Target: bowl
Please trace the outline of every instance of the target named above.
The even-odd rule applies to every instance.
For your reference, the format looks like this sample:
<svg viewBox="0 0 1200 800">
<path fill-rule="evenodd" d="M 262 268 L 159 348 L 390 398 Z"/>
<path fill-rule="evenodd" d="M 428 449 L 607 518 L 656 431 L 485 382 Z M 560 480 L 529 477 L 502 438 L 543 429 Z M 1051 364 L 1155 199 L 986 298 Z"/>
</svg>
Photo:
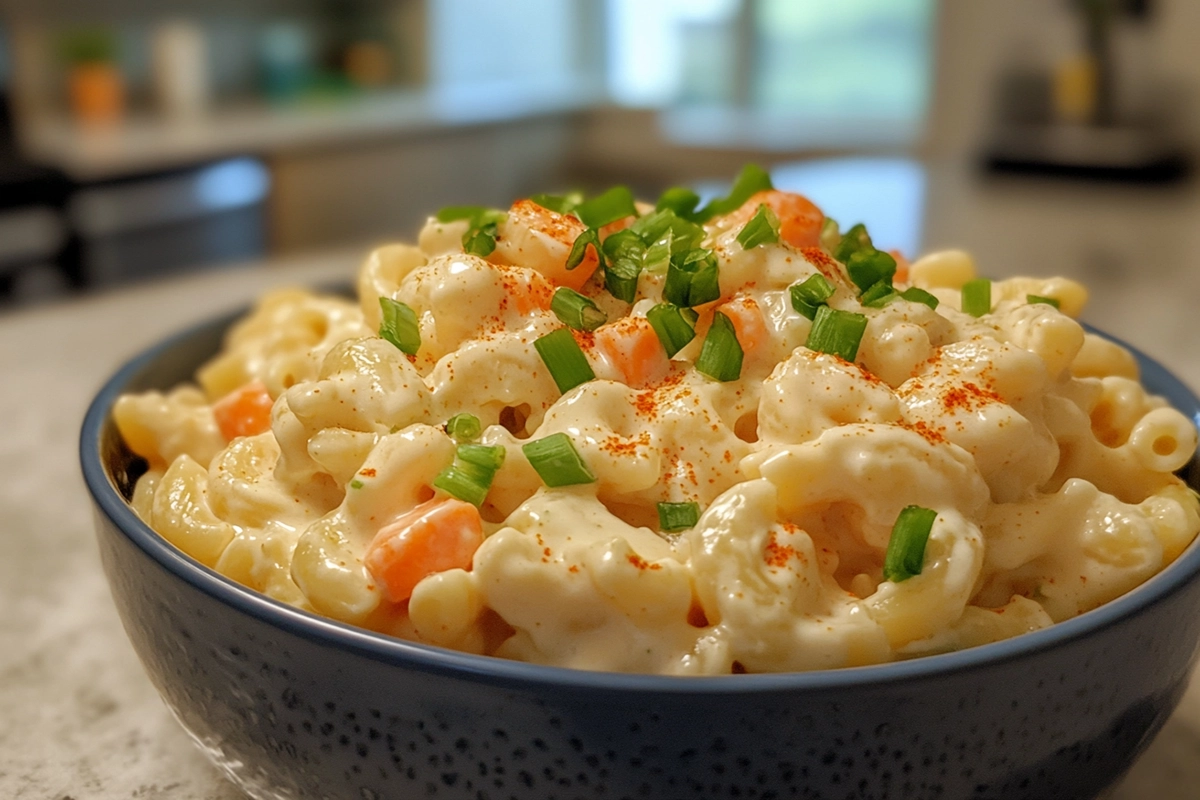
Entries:
<svg viewBox="0 0 1200 800">
<path fill-rule="evenodd" d="M 130 361 L 106 383 L 90 407 L 81 430 L 82 471 L 94 502 L 100 554 L 123 625 L 153 684 L 190 736 L 233 781 L 254 798 L 457 798 L 474 800 L 574 798 L 1004 798 L 1093 798 L 1119 779 L 1167 719 L 1182 695 L 1196 660 L 1200 633 L 1200 544 L 1194 543 L 1162 573 L 1115 601 L 1052 627 L 974 649 L 875 666 L 815 672 L 688 678 L 575 671 L 465 654 L 378 635 L 297 610 L 242 587 L 179 552 L 140 521 L 126 502 L 137 467 L 111 422 L 110 409 L 120 393 L 167 387 L 190 378 L 197 366 L 216 351 L 224 331 L 238 314 L 218 319 L 176 336 Z M 1200 419 L 1200 400 L 1162 366 L 1136 351 L 1146 385 L 1193 419 Z"/>
</svg>

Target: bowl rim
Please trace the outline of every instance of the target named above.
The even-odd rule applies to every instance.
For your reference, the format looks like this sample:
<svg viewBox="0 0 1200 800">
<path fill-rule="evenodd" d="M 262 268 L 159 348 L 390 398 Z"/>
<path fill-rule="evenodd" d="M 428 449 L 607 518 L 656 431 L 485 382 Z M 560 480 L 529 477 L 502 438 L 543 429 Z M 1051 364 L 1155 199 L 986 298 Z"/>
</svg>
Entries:
<svg viewBox="0 0 1200 800">
<path fill-rule="evenodd" d="M 79 449 L 82 475 L 96 508 L 121 534 L 159 566 L 211 598 L 262 622 L 321 645 L 329 646 L 392 665 L 521 688 L 708 695 L 726 695 L 783 691 L 797 692 L 877 686 L 946 676 L 993 666 L 1062 646 L 1120 623 L 1170 598 L 1200 573 L 1200 535 L 1195 538 L 1171 564 L 1125 594 L 1090 611 L 1042 629 L 995 642 L 956 651 L 879 664 L 812 671 L 705 676 L 686 676 L 596 671 L 543 665 L 467 653 L 392 637 L 290 606 L 242 585 L 191 558 L 148 527 L 124 500 L 104 464 L 101 445 L 114 403 L 130 381 L 172 349 L 205 332 L 226 328 L 246 313 L 248 307 L 207 319 L 173 334 L 129 358 L 104 384 L 90 403 L 81 426 Z M 1084 323 L 1086 329 L 1128 349 L 1139 363 L 1142 384 L 1152 393 L 1165 397 L 1200 429 L 1200 399 L 1180 378 L 1134 346 Z"/>
</svg>

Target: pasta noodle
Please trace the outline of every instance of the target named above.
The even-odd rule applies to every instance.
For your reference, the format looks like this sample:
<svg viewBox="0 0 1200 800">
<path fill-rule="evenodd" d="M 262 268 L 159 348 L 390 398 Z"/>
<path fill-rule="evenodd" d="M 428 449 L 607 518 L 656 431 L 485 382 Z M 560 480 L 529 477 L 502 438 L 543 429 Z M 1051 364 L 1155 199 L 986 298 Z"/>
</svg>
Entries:
<svg viewBox="0 0 1200 800">
<path fill-rule="evenodd" d="M 772 189 L 748 170 L 730 197 L 708 210 L 664 198 L 656 210 L 615 190 L 591 201 L 538 196 L 508 210 L 450 209 L 428 222 L 415 245 L 386 245 L 369 254 L 358 277 L 356 302 L 295 290 L 274 291 L 228 333 L 223 349 L 197 373 L 197 385 L 121 397 L 112 413 L 129 448 L 149 464 L 133 492 L 132 507 L 161 536 L 207 566 L 283 603 L 384 633 L 463 651 L 575 668 L 686 674 L 828 669 L 939 653 L 1008 638 L 1086 612 L 1134 588 L 1178 557 L 1200 530 L 1198 497 L 1175 474 L 1196 452 L 1194 422 L 1141 387 L 1131 354 L 1075 322 L 1087 296 L 1081 285 L 1063 278 L 980 281 L 974 259 L 961 251 L 934 252 L 900 267 L 859 226 L 843 232 L 805 199 Z M 246 411 L 255 398 L 272 404 L 269 420 Z"/>
</svg>

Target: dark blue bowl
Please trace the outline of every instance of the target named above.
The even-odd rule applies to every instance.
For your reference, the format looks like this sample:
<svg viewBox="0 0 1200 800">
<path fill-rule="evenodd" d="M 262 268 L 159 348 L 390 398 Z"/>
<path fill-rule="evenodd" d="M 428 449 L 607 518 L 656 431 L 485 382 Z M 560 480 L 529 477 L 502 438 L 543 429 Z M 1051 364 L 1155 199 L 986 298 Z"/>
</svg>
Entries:
<svg viewBox="0 0 1200 800">
<path fill-rule="evenodd" d="M 101 556 L 119 613 L 151 680 L 190 735 L 235 782 L 256 798 L 456 798 L 475 800 L 558 798 L 1003 798 L 1092 798 L 1119 779 L 1173 711 L 1192 671 L 1200 638 L 1200 544 L 1195 543 L 1162 573 L 1120 599 L 1048 629 L 965 651 L 884 665 L 809 673 L 685 678 L 572 671 L 470 655 L 388 638 L 296 610 L 238 585 L 178 552 L 140 521 L 127 504 L 134 461 L 109 420 L 111 405 L 122 392 L 166 387 L 190 378 L 198 364 L 214 352 L 231 316 L 184 333 L 132 360 L 106 384 L 87 412 L 80 445 L 84 477 L 94 500 Z M 1200 419 L 1198 398 L 1160 365 L 1137 353 L 1146 384 L 1193 419 Z"/>
</svg>

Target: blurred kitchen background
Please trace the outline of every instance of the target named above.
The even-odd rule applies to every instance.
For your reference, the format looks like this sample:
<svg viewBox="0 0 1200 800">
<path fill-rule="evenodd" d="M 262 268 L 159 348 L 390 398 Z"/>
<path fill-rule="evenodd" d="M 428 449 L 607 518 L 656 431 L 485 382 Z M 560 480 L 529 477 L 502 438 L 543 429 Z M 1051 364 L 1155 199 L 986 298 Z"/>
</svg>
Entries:
<svg viewBox="0 0 1200 800">
<path fill-rule="evenodd" d="M 1097 288 L 1090 319 L 1100 322 L 1162 292 L 1200 290 L 1200 203 L 1190 173 L 1200 135 L 1195 99 L 1200 88 L 1200 2 L 1193 0 L 303 0 L 6 0 L 0 7 L 0 311 L 193 271 L 261 264 L 305 252 L 355 258 L 379 240 L 413 238 L 427 212 L 451 203 L 507 204 L 530 191 L 626 183 L 648 198 L 670 184 L 686 183 L 715 192 L 749 159 L 771 167 L 778 187 L 803 191 L 843 224 L 866 220 L 878 244 L 909 253 L 952 244 L 975 250 L 986 274 L 1055 273 L 1080 277 Z"/>
</svg>

